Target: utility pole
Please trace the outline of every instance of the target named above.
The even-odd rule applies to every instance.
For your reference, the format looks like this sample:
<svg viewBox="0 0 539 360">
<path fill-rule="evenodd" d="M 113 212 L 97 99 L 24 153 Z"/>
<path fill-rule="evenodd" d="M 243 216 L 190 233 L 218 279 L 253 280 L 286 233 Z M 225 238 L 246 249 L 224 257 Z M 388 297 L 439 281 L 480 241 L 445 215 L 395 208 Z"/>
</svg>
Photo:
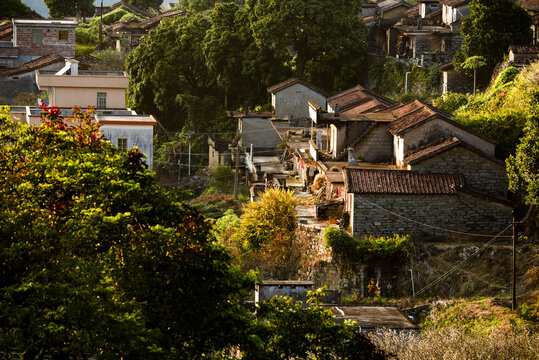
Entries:
<svg viewBox="0 0 539 360">
<path fill-rule="evenodd" d="M 516 292 L 516 249 L 517 235 L 518 233 L 517 228 L 517 224 L 518 224 L 515 219 L 515 214 L 513 209 L 512 216 L 513 221 L 512 224 L 512 230 L 513 234 L 512 239 L 512 248 L 513 252 L 512 267 L 512 310 L 515 311 L 517 307 Z"/>
<path fill-rule="evenodd" d="M 238 196 L 239 176 L 239 150 L 237 146 L 235 149 L 235 169 L 234 188 L 234 199 L 237 200 L 238 200 Z"/>
</svg>

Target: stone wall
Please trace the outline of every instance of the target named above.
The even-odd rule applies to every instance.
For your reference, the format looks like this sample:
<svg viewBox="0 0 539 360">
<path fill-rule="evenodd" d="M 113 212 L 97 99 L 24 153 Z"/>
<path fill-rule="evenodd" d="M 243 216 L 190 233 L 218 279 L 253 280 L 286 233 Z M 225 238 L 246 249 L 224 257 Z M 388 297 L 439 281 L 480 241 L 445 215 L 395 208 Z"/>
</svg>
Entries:
<svg viewBox="0 0 539 360">
<path fill-rule="evenodd" d="M 52 53 L 67 57 L 75 57 L 75 28 L 70 29 L 66 28 L 59 29 L 51 28 L 27 28 L 19 26 L 17 28 L 17 38 L 18 56 L 27 56 L 38 57 L 48 55 Z M 41 31 L 42 40 L 41 44 L 33 43 L 33 31 L 36 30 Z M 67 40 L 59 40 L 59 31 L 67 31 L 68 35 Z"/>
<path fill-rule="evenodd" d="M 494 196 L 506 197 L 508 181 L 504 163 L 493 159 L 488 159 L 472 151 L 461 146 L 457 146 L 449 150 L 413 165 L 411 171 L 438 173 L 461 173 L 464 177 L 466 187 L 471 187 Z"/>
<path fill-rule="evenodd" d="M 450 92 L 462 93 L 464 94 L 473 92 L 473 78 L 469 77 L 462 73 L 458 72 L 454 70 L 443 71 L 443 93 Z"/>
<path fill-rule="evenodd" d="M 325 110 L 326 108 L 326 97 L 323 95 L 301 84 L 297 83 L 279 91 L 275 94 L 272 95 L 272 104 L 274 107 L 276 117 L 282 119 L 309 119 L 309 102 L 311 102 Z"/>
<path fill-rule="evenodd" d="M 365 135 L 355 147 L 354 154 L 358 157 L 363 156 L 363 161 L 368 162 L 382 163 L 385 162 L 391 162 L 393 157 L 393 137 L 387 130 L 387 123 L 379 123 Z"/>
<path fill-rule="evenodd" d="M 351 216 L 353 236 L 373 235 L 377 237 L 398 234 L 411 234 L 413 241 L 424 240 L 449 240 L 453 241 L 478 240 L 485 241 L 484 237 L 477 238 L 449 232 L 421 225 L 414 221 L 440 228 L 454 231 L 478 234 L 496 234 L 510 223 L 512 207 L 508 204 L 494 201 L 463 192 L 453 195 L 416 195 L 394 194 L 353 194 L 354 208 Z M 409 218 L 404 219 L 396 214 Z"/>
</svg>

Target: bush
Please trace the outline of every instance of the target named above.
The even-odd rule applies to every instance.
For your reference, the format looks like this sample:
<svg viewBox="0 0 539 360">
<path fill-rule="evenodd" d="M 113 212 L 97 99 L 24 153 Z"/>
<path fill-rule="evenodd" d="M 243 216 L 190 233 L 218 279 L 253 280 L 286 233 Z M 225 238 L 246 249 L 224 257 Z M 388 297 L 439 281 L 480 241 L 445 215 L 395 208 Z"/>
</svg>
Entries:
<svg viewBox="0 0 539 360">
<path fill-rule="evenodd" d="M 344 230 L 327 227 L 324 231 L 324 238 L 327 247 L 331 248 L 334 254 L 340 259 L 343 264 L 348 266 L 354 263 L 364 263 L 375 262 L 385 260 L 399 262 L 406 261 L 411 255 L 413 250 L 413 246 L 409 236 L 401 236 L 396 234 L 392 237 L 381 237 L 377 238 L 373 236 L 362 239 L 354 238 Z"/>
<path fill-rule="evenodd" d="M 233 199 L 232 195 L 217 193 L 212 194 L 204 194 L 192 200 L 191 200 L 190 204 L 207 218 L 212 218 L 217 219 L 223 216 L 227 210 L 232 210 L 236 213 L 239 214 L 241 210 L 241 203 L 238 201 Z"/>
<path fill-rule="evenodd" d="M 126 70 L 125 63 L 128 53 L 123 51 L 121 52 L 111 49 L 107 50 L 102 50 L 95 53 L 95 57 L 103 61 L 101 62 L 97 62 L 92 65 L 91 69 L 95 71 L 122 71 Z"/>
<path fill-rule="evenodd" d="M 86 45 L 76 44 L 75 51 L 76 56 L 86 55 L 90 55 L 95 49 L 95 45 Z"/>
<path fill-rule="evenodd" d="M 433 105 L 438 108 L 448 113 L 453 114 L 455 111 L 468 103 L 468 99 L 466 95 L 460 93 L 446 92 L 441 96 L 433 100 Z"/>
<path fill-rule="evenodd" d="M 234 189 L 234 172 L 230 166 L 218 166 L 212 175 L 208 185 L 208 189 L 204 192 L 209 193 L 224 193 L 228 194 L 233 193 Z"/>
<path fill-rule="evenodd" d="M 24 92 L 20 92 L 13 100 L 11 105 L 28 106 L 34 106 L 37 104 L 38 94 Z"/>
</svg>

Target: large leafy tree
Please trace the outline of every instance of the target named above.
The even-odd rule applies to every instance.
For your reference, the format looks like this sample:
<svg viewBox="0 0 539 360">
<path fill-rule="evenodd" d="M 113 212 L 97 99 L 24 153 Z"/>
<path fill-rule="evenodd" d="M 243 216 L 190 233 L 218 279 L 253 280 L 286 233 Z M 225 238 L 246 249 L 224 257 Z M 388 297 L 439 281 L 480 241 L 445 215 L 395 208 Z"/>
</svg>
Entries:
<svg viewBox="0 0 539 360">
<path fill-rule="evenodd" d="M 470 9 L 470 14 L 462 20 L 462 26 L 460 30 L 464 40 L 461 51 L 455 55 L 455 61 L 457 66 L 467 58 L 474 56 L 481 56 L 485 57 L 488 63 L 493 64 L 502 60 L 505 53 L 508 49 L 509 45 L 520 45 L 529 43 L 530 33 L 531 18 L 524 9 L 511 0 L 472 0 L 469 5 Z"/>
<path fill-rule="evenodd" d="M 0 9 L 0 19 L 11 18 L 42 18 L 39 14 L 29 8 L 27 5 L 23 4 L 21 0 L 4 0 Z"/>
<path fill-rule="evenodd" d="M 284 56 L 288 55 L 292 58 L 295 75 L 312 81 L 328 89 L 333 89 L 347 86 L 351 83 L 357 83 L 365 49 L 365 43 L 366 25 L 357 15 L 361 9 L 362 2 L 357 0 L 344 0 L 340 1 L 320 0 L 246 0 L 246 6 L 251 16 L 251 25 L 256 42 L 260 46 L 269 45 Z"/>
<path fill-rule="evenodd" d="M 163 189 L 155 183 L 152 173 L 145 169 L 143 157 L 136 149 L 124 154 L 102 138 L 89 115 L 76 110 L 75 119 L 81 126 L 68 126 L 58 116 L 58 110 L 54 108 L 44 113 L 44 124 L 32 128 L 12 121 L 4 108 L 0 112 L 0 271 L 0 358 L 16 355 L 24 359 L 51 358 L 88 358 L 94 356 L 105 359 L 131 358 L 144 359 L 200 358 L 239 342 L 252 319 L 251 312 L 244 305 L 244 298 L 252 287 L 253 278 L 230 266 L 227 251 L 215 245 L 203 218 L 181 201 L 181 194 Z"/>
<path fill-rule="evenodd" d="M 43 0 L 49 9 L 49 13 L 52 18 L 76 17 L 92 17 L 95 13 L 95 8 L 93 4 L 93 0 Z"/>
</svg>

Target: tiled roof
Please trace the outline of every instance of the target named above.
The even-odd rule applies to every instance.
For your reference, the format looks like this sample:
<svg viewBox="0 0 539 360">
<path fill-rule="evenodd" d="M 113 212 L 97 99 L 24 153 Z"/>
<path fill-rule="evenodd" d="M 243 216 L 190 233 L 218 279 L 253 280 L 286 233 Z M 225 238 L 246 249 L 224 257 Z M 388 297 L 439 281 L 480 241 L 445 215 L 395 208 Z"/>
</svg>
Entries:
<svg viewBox="0 0 539 360">
<path fill-rule="evenodd" d="M 347 168 L 345 171 L 345 181 L 348 193 L 365 194 L 371 193 L 382 194 L 456 194 L 458 189 L 464 185 L 464 181 L 461 174 L 441 174 L 419 173 L 410 171 L 394 170 L 366 170 Z"/>
<path fill-rule="evenodd" d="M 172 10 L 162 13 L 158 14 L 158 15 L 150 18 L 140 23 L 139 26 L 142 29 L 146 29 L 151 28 L 157 24 L 160 23 L 163 18 L 165 18 L 177 16 L 184 16 L 186 13 L 186 11 L 182 9 L 178 9 L 180 10 Z"/>
<path fill-rule="evenodd" d="M 341 110 L 341 113 L 346 114 L 358 114 L 372 112 L 376 110 L 381 108 L 385 108 L 385 106 L 378 101 L 374 99 L 370 99 L 365 102 L 362 103 L 345 110 Z"/>
<path fill-rule="evenodd" d="M 364 88 L 360 84 L 354 87 L 332 96 L 327 99 L 327 102 L 333 109 L 338 102 L 341 112 L 350 110 L 354 107 L 358 106 L 367 102 L 371 100 L 376 100 L 379 105 L 383 105 L 383 107 L 387 107 L 392 106 L 396 104 L 395 102 L 383 96 Z M 367 109 L 373 108 L 372 106 Z M 358 113 L 356 110 L 354 113 Z"/>
<path fill-rule="evenodd" d="M 426 148 L 416 152 L 409 156 L 404 159 L 404 162 L 408 164 L 413 164 L 434 156 L 449 149 L 454 147 L 461 143 L 459 139 L 454 137 L 447 139 L 440 143 Z"/>
<path fill-rule="evenodd" d="M 394 135 L 395 135 L 404 131 L 412 129 L 420 125 L 425 121 L 435 117 L 444 119 L 445 120 L 449 120 L 450 115 L 438 109 L 432 107 L 418 100 L 413 101 L 393 110 L 393 114 L 398 118 L 388 126 L 388 131 Z"/>
<path fill-rule="evenodd" d="M 62 56 L 54 54 L 50 54 L 52 55 L 47 55 L 31 61 L 24 64 L 17 68 L 7 70 L 3 72 L 0 72 L 0 78 L 17 75 L 17 74 L 21 74 L 33 71 L 57 62 L 63 62 L 66 60 Z"/>
<path fill-rule="evenodd" d="M 493 144 L 497 144 L 497 142 L 461 124 L 450 119 L 451 115 L 443 111 L 425 103 L 419 100 L 414 100 L 410 102 L 394 108 L 392 109 L 392 113 L 397 119 L 388 125 L 388 130 L 393 136 L 403 132 L 413 129 L 432 119 L 440 119 L 471 134 L 483 139 Z"/>
<path fill-rule="evenodd" d="M 522 7 L 526 9 L 535 11 L 539 11 L 539 1 L 535 0 L 518 0 L 517 3 Z"/>
<path fill-rule="evenodd" d="M 295 84 L 301 84 L 325 96 L 327 96 L 327 92 L 322 89 L 303 80 L 298 78 L 292 77 L 280 83 L 274 85 L 268 88 L 267 87 L 267 91 L 271 93 L 275 93 L 278 92 Z"/>
<path fill-rule="evenodd" d="M 435 11 L 426 15 L 425 17 L 428 18 L 433 18 L 439 16 L 443 15 L 442 14 L 442 9 L 439 9 Z"/>
<path fill-rule="evenodd" d="M 452 62 L 448 62 L 448 63 L 443 64 L 438 67 L 439 70 L 442 71 L 446 71 L 454 69 L 454 66 Z"/>
<path fill-rule="evenodd" d="M 539 45 L 526 45 L 528 46 L 521 45 L 519 46 L 515 45 L 511 45 L 509 48 L 513 53 L 518 54 L 538 54 L 539 52 Z"/>
<path fill-rule="evenodd" d="M 11 36 L 13 32 L 13 27 L 12 23 L 9 23 L 2 26 L 0 26 L 0 38 Z"/>
<path fill-rule="evenodd" d="M 453 7 L 457 7 L 468 3 L 471 1 L 469 0 L 439 0 L 439 1 L 441 4 Z"/>
<path fill-rule="evenodd" d="M 418 18 L 420 17 L 419 10 L 419 5 L 416 5 L 406 11 L 405 12 L 405 16 L 408 18 Z"/>
</svg>

